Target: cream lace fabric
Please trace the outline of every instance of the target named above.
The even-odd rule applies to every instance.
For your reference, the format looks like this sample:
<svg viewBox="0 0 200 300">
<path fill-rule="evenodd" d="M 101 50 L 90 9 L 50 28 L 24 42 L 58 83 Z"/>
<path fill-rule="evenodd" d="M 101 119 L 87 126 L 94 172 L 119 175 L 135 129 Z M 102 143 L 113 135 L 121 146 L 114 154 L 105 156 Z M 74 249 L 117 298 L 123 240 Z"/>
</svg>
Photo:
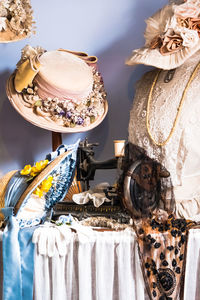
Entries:
<svg viewBox="0 0 200 300">
<path fill-rule="evenodd" d="M 156 74 L 157 70 L 154 70 L 145 74 L 141 80 L 137 84 L 135 97 L 132 109 L 130 113 L 129 132 L 129 141 L 145 149 L 148 155 L 152 158 L 158 161 L 167 168 L 171 175 L 172 182 L 174 189 L 177 215 L 196 220 L 200 220 L 200 83 L 200 70 L 192 82 L 186 95 L 179 119 L 174 133 L 169 141 L 166 145 L 161 147 L 154 144 L 149 137 L 146 126 L 146 111 L 149 92 Z M 163 70 L 160 74 L 157 82 L 154 88 L 150 109 L 150 129 L 153 136 L 156 141 L 161 142 L 167 138 L 173 125 L 181 98 L 186 85 L 195 67 L 200 60 L 200 52 L 198 52 L 180 67 L 176 69 L 175 75 L 171 81 L 167 83 L 163 82 L 168 71 Z"/>
</svg>

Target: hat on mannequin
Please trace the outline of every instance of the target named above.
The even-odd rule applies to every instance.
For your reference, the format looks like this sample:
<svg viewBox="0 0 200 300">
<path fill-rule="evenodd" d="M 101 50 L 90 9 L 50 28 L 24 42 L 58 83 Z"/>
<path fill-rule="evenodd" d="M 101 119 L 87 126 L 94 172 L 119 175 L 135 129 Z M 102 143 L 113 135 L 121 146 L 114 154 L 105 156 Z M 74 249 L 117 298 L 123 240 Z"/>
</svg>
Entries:
<svg viewBox="0 0 200 300">
<path fill-rule="evenodd" d="M 164 7 L 153 15 L 153 16 L 146 20 L 147 25 L 145 33 L 145 46 L 139 49 L 134 50 L 131 56 L 127 59 L 126 64 L 130 65 L 143 64 L 148 65 L 167 70 L 176 68 L 183 64 L 191 56 L 200 49 L 200 0 L 188 0 L 186 1 L 170 1 L 169 4 Z"/>
</svg>

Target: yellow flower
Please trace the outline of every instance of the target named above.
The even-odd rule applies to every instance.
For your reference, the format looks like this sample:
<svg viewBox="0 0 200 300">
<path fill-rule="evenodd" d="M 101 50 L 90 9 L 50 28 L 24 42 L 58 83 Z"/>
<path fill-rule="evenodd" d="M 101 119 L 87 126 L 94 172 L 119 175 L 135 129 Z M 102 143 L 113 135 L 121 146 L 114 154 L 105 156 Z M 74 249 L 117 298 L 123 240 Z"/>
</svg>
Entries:
<svg viewBox="0 0 200 300">
<path fill-rule="evenodd" d="M 42 191 L 46 193 L 47 192 L 48 192 L 52 185 L 53 177 L 51 176 L 50 175 L 47 179 L 43 180 L 40 187 Z"/>
<path fill-rule="evenodd" d="M 30 175 L 33 177 L 37 176 L 39 172 L 37 168 L 36 168 L 34 165 L 31 169 Z"/>
<path fill-rule="evenodd" d="M 40 162 L 43 170 L 45 167 L 46 167 L 49 162 L 49 160 L 43 160 L 41 161 Z"/>
<path fill-rule="evenodd" d="M 41 198 L 43 195 L 43 191 L 39 188 L 41 187 L 37 187 L 34 191 L 33 194 L 34 194 Z"/>
<path fill-rule="evenodd" d="M 41 172 L 47 165 L 48 164 L 48 160 L 41 160 L 43 161 L 36 162 L 35 166 L 34 167 L 36 168 L 37 172 Z"/>
<path fill-rule="evenodd" d="M 33 193 L 38 196 L 41 197 L 43 196 L 43 193 L 47 193 L 50 189 L 52 185 L 53 177 L 51 176 L 50 175 L 47 179 L 43 180 L 41 184 L 35 189 Z"/>
<path fill-rule="evenodd" d="M 31 168 L 32 170 L 31 165 L 25 165 L 24 169 L 20 171 L 20 174 L 23 175 L 29 175 L 31 172 Z"/>
</svg>

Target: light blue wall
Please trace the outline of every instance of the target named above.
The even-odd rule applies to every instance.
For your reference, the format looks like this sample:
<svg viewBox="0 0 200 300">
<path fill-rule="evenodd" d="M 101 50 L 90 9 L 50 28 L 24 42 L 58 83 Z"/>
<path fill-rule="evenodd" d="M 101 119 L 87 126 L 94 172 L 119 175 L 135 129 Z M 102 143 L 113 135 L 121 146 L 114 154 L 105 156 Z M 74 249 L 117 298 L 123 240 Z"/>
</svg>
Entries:
<svg viewBox="0 0 200 300">
<path fill-rule="evenodd" d="M 32 0 L 32 4 L 37 28 L 36 35 L 28 39 L 16 43 L 0 44 L 0 172 L 4 173 L 10 170 L 21 168 L 26 164 L 42 159 L 47 152 L 51 151 L 51 133 L 47 131 L 34 126 L 23 119 L 13 108 L 6 97 L 5 88 L 6 80 L 15 68 L 16 64 L 20 57 L 20 51 L 27 44 L 34 46 L 38 45 L 49 50 L 60 48 L 85 51 L 92 55 L 97 55 L 99 59 L 99 68 L 103 76 L 106 90 L 108 94 L 109 110 L 108 115 L 101 125 L 89 132 L 80 134 L 63 134 L 63 143 L 72 143 L 78 138 L 87 136 L 90 142 L 101 142 L 96 151 L 96 159 L 101 160 L 107 159 L 113 156 L 113 139 L 127 139 L 128 131 L 129 113 L 134 93 L 134 84 L 149 67 L 139 66 L 135 68 L 129 67 L 124 64 L 125 59 L 129 56 L 132 50 L 143 45 L 144 41 L 143 34 L 145 27 L 144 20 L 165 4 L 167 0 L 65 0 Z M 97 171 L 96 181 L 114 180 L 113 172 L 108 171 L 103 175 L 102 171 Z"/>
</svg>

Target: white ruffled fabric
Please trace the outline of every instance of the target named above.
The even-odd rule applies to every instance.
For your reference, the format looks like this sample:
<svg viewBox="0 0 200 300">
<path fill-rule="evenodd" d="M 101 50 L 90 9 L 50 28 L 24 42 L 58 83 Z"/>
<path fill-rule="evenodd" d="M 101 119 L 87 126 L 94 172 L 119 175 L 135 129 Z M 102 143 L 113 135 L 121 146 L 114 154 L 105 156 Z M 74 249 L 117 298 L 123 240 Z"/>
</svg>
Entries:
<svg viewBox="0 0 200 300">
<path fill-rule="evenodd" d="M 169 142 L 164 146 L 160 147 L 154 144 L 150 138 L 147 131 L 146 122 L 147 105 L 149 92 L 157 71 L 154 70 L 145 74 L 143 78 L 138 82 L 136 92 L 132 109 L 130 113 L 129 130 L 129 141 L 145 149 L 148 156 L 160 162 L 170 172 L 175 195 L 177 216 L 200 221 L 200 123 L 199 119 L 200 113 L 200 103 L 199 99 L 200 89 L 199 83 L 200 79 L 200 70 L 198 71 L 187 92 L 178 122 L 175 130 Z M 199 61 L 200 50 L 180 67 L 176 69 L 174 77 L 170 82 L 166 83 L 164 81 L 167 71 L 162 71 L 154 88 L 150 108 L 150 130 L 156 141 L 164 141 L 168 136 L 170 131 L 173 126 L 179 104 L 186 85 L 195 67 Z"/>
<path fill-rule="evenodd" d="M 90 236 L 83 239 L 78 235 L 74 233 L 70 243 L 67 246 L 67 252 L 66 256 L 59 256 L 58 252 L 51 258 L 39 254 L 35 251 L 35 272 L 34 295 L 34 300 L 96 300 L 94 299 L 103 300 L 107 299 L 112 300 L 145 300 L 149 299 L 145 294 L 145 287 L 139 259 L 136 240 L 134 232 L 129 230 L 119 232 L 93 232 Z"/>
<path fill-rule="evenodd" d="M 78 194 L 74 194 L 72 198 L 73 201 L 78 204 L 82 205 L 87 203 L 90 201 L 92 201 L 95 207 L 99 207 L 100 206 L 105 202 L 111 202 L 111 200 L 106 197 L 104 191 L 109 185 L 108 183 L 101 183 L 97 185 L 94 188 L 84 192 Z"/>
</svg>

